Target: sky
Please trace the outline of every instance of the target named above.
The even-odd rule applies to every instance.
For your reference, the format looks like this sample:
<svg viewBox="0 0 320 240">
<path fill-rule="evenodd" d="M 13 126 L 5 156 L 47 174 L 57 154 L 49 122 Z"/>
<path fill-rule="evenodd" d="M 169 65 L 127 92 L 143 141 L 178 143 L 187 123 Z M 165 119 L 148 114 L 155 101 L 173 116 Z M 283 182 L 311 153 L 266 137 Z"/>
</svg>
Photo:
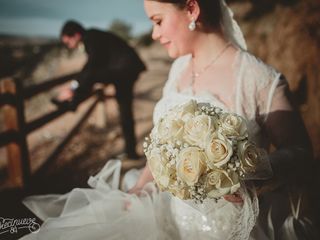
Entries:
<svg viewBox="0 0 320 240">
<path fill-rule="evenodd" d="M 152 27 L 144 12 L 142 0 L 0 0 L 0 34 L 4 34 L 28 36 L 39 36 L 58 37 L 61 27 L 66 20 L 73 19 L 82 23 L 84 27 L 94 27 L 102 29 L 107 29 L 114 19 L 120 19 L 132 26 L 132 33 L 136 35 L 147 31 Z"/>
</svg>

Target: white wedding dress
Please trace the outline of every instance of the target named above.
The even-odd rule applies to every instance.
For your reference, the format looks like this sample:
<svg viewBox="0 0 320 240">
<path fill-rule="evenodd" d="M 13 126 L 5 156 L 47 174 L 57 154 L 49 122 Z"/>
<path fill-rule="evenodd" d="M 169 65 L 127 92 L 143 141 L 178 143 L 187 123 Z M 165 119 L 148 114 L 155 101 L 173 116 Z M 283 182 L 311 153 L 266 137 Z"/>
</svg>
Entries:
<svg viewBox="0 0 320 240">
<path fill-rule="evenodd" d="M 158 192 L 153 183 L 146 184 L 143 196 L 129 195 L 119 189 L 119 181 L 121 164 L 120 160 L 109 160 L 103 169 L 95 176 L 87 181 L 92 188 L 82 189 L 75 189 L 64 195 L 30 196 L 23 201 L 25 205 L 44 221 L 39 232 L 26 235 L 21 239 L 44 239 L 48 240 L 69 239 L 83 240 L 92 239 L 173 239 L 193 239 L 227 240 L 232 239 L 240 240 L 253 239 L 268 239 L 259 228 L 256 222 L 259 210 L 257 197 L 253 188 L 247 185 L 242 187 L 240 192 L 244 200 L 243 204 L 233 204 L 223 199 L 217 200 L 207 200 L 202 204 L 196 204 L 191 201 L 183 201 L 165 192 Z M 190 60 L 190 55 L 178 58 L 173 64 L 163 92 L 163 97 L 157 104 L 154 110 L 154 123 L 173 106 L 194 99 L 201 102 L 208 102 L 229 111 L 236 112 L 249 120 L 250 137 L 262 147 L 267 147 L 268 142 L 255 119 L 257 115 L 267 116 L 270 111 L 277 107 L 275 99 L 282 97 L 285 82 L 280 79 L 280 74 L 272 68 L 266 65 L 246 51 L 239 50 L 232 66 L 236 85 L 233 95 L 233 106 L 227 106 L 216 97 L 209 92 L 203 92 L 194 96 L 190 88 L 182 92 L 177 92 L 177 79 Z M 139 170 L 131 170 L 125 175 L 122 188 L 126 190 L 134 186 L 139 174 Z"/>
</svg>

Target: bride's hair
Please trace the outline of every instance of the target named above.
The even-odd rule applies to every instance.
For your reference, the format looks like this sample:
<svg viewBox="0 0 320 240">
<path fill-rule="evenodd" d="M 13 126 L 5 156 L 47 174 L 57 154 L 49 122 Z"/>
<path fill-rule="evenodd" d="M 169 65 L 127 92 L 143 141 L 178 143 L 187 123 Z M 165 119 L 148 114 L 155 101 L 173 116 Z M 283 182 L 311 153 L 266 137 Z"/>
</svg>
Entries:
<svg viewBox="0 0 320 240">
<path fill-rule="evenodd" d="M 220 0 L 193 0 L 197 2 L 200 8 L 200 15 L 198 20 L 202 25 L 204 30 L 212 30 L 216 31 L 221 29 L 222 16 L 221 5 Z M 170 3 L 174 5 L 178 8 L 180 9 L 184 9 L 187 5 L 187 3 L 191 0 L 150 0 L 148 1 L 153 1 L 166 3 Z"/>
</svg>

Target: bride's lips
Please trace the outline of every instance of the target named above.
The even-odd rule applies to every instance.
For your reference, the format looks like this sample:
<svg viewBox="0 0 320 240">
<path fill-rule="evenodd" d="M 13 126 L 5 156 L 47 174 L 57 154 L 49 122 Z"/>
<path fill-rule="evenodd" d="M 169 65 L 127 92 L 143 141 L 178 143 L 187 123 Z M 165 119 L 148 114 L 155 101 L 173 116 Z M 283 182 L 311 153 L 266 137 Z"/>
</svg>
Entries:
<svg viewBox="0 0 320 240">
<path fill-rule="evenodd" d="M 166 42 L 164 43 L 160 43 L 166 48 L 168 48 L 170 44 L 170 42 Z"/>
</svg>

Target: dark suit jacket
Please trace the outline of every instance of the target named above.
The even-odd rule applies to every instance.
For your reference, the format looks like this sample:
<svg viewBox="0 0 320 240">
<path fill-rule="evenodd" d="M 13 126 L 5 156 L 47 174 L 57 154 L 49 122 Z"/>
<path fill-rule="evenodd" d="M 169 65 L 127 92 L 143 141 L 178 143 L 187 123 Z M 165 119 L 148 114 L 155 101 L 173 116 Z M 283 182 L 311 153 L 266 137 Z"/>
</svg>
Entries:
<svg viewBox="0 0 320 240">
<path fill-rule="evenodd" d="M 94 83 L 98 82 L 105 83 L 119 84 L 122 87 L 133 87 L 133 83 L 137 80 L 139 73 L 147 69 L 144 64 L 137 54 L 135 50 L 119 37 L 112 33 L 93 29 L 89 29 L 83 34 L 82 38 L 88 57 L 87 62 L 80 73 L 77 78 L 79 85 L 75 92 L 75 99 L 79 100 L 90 92 Z"/>
</svg>

